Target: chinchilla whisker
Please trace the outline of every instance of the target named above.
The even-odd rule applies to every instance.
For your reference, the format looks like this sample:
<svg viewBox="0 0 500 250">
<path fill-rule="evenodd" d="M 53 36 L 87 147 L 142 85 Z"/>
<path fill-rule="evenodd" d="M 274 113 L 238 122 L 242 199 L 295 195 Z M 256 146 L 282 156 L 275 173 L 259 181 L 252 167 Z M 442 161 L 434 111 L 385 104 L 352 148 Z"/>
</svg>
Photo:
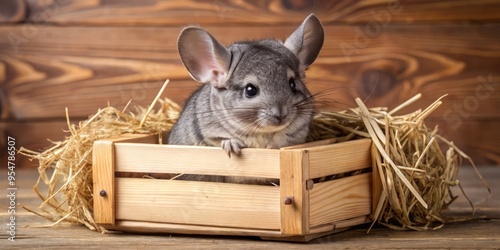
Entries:
<svg viewBox="0 0 500 250">
<path fill-rule="evenodd" d="M 238 135 L 242 137 L 245 136 L 252 134 L 258 127 L 259 123 L 259 119 L 245 124 L 245 126 L 239 128 L 238 131 L 239 131 Z"/>
<path fill-rule="evenodd" d="M 233 117 L 226 117 L 228 118 L 214 120 L 206 123 L 207 126 L 216 125 L 220 125 L 225 123 L 234 122 L 235 120 L 235 118 Z M 249 123 L 247 122 L 241 122 L 241 124 L 247 124 Z M 243 125 L 239 125 L 241 126 Z"/>
<path fill-rule="evenodd" d="M 258 109 L 256 108 L 227 108 L 225 109 L 221 109 L 211 110 L 199 112 L 195 112 L 193 113 L 198 115 L 201 114 L 210 114 L 225 111 L 236 111 L 234 110 L 243 111 L 253 111 Z"/>
<path fill-rule="evenodd" d="M 338 88 L 329 88 L 331 89 L 327 89 L 314 93 L 315 94 L 311 94 L 311 98 L 316 99 L 319 97 L 326 96 L 328 96 L 332 94 L 333 93 L 337 92 L 340 89 Z"/>
</svg>

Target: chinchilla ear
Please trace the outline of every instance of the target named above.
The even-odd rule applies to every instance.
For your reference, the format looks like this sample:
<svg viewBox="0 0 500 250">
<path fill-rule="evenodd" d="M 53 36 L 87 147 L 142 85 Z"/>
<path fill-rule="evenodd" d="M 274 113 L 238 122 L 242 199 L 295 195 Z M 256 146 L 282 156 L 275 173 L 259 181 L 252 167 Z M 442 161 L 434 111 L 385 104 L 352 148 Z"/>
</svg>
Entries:
<svg viewBox="0 0 500 250">
<path fill-rule="evenodd" d="M 301 68 L 304 69 L 311 65 L 317 57 L 323 44 L 324 38 L 324 32 L 322 24 L 319 20 L 314 14 L 310 14 L 303 22 L 286 40 L 284 44 L 287 48 L 293 52 L 298 58 L 300 62 Z"/>
<path fill-rule="evenodd" d="M 194 80 L 202 83 L 209 84 L 217 88 L 224 88 L 229 74 L 229 69 L 231 61 L 231 52 L 222 45 L 210 34 L 204 29 L 197 27 L 187 27 L 181 31 L 178 40 L 178 51 L 182 61 L 185 66 Z"/>
</svg>

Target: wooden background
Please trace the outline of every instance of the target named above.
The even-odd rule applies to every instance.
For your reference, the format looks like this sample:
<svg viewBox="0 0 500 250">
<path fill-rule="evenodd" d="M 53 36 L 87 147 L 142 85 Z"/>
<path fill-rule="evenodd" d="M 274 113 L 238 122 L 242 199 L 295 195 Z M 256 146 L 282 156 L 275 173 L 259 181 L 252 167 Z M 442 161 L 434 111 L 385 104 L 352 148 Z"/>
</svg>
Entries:
<svg viewBox="0 0 500 250">
<path fill-rule="evenodd" d="M 393 107 L 420 92 L 424 96 L 419 102 L 403 111 L 408 112 L 425 107 L 444 94 L 448 94 L 442 107 L 426 120 L 430 126 L 439 125 L 444 135 L 453 141 L 480 164 L 500 165 L 500 0 L 403 1 L 383 0 L 376 1 L 362 0 L 340 1 L 274 0 L 261 1 L 227 0 L 120 1 L 116 0 L 1 0 L 0 5 L 0 128 L 1 157 L 5 159 L 7 136 L 16 138 L 16 145 L 39 151 L 51 144 L 46 139 L 59 140 L 63 138 L 66 127 L 64 108 L 68 107 L 73 122 L 85 119 L 109 102 L 116 108 L 122 108 L 132 98 L 133 104 L 146 106 L 150 103 L 165 79 L 172 79 L 165 96 L 181 104 L 198 85 L 189 76 L 179 59 L 176 48 L 176 39 L 183 26 L 198 23 L 227 45 L 236 40 L 267 37 L 286 38 L 309 13 L 316 13 L 325 26 L 326 41 L 318 59 L 308 72 L 308 85 L 312 92 L 332 90 L 326 98 L 333 100 L 329 109 L 343 109 L 355 106 L 354 97 L 362 97 L 368 105 Z M 17 167 L 36 164 L 25 160 L 20 160 Z"/>
</svg>

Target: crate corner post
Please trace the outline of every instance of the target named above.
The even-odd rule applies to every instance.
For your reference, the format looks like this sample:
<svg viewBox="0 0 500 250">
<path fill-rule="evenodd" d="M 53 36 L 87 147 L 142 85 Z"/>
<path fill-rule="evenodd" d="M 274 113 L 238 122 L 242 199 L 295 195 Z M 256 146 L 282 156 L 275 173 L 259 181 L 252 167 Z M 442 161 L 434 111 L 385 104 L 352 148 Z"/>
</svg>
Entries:
<svg viewBox="0 0 500 250">
<path fill-rule="evenodd" d="M 309 232 L 309 225 L 308 221 L 309 215 L 309 200 L 306 183 L 309 178 L 308 162 L 308 154 L 307 150 L 301 149 L 282 149 L 280 152 L 280 200 L 281 222 L 281 233 L 285 236 L 306 236 Z"/>
<path fill-rule="evenodd" d="M 95 141 L 93 147 L 93 161 L 92 165 L 93 175 L 93 193 L 94 219 L 97 224 L 106 227 L 110 227 L 115 225 L 115 170 L 114 142 L 110 140 Z"/>
<path fill-rule="evenodd" d="M 380 161 L 379 156 L 374 156 L 378 153 L 375 145 L 371 143 L 370 151 L 371 149 L 372 167 L 372 180 L 371 184 L 372 192 L 372 212 L 369 217 L 373 220 L 376 220 L 376 217 L 383 204 L 381 203 L 386 197 L 384 191 L 383 185 L 380 174 L 381 168 L 380 170 L 377 162 Z"/>
</svg>

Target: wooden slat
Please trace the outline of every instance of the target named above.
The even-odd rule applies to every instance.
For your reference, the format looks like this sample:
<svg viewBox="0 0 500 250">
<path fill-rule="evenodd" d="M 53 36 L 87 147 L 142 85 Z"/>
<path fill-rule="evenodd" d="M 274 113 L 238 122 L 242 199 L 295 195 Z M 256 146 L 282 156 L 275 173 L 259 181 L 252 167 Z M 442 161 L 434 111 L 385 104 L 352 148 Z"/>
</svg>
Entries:
<svg viewBox="0 0 500 250">
<path fill-rule="evenodd" d="M 24 20 L 26 16 L 26 11 L 27 7 L 25 1 L 23 0 L 2 0 L 0 3 L 0 24 L 5 23 L 15 23 L 20 22 Z"/>
<path fill-rule="evenodd" d="M 96 141 L 93 146 L 93 158 L 92 160 L 93 164 L 92 168 L 93 174 L 93 213 L 95 222 L 99 224 L 108 225 L 114 225 L 116 216 L 115 185 L 114 159 L 115 159 L 113 142 L 109 141 Z"/>
<path fill-rule="evenodd" d="M 182 25 L 186 22 L 205 24 L 241 25 L 256 24 L 261 25 L 291 23 L 300 23 L 308 13 L 316 13 L 324 23 L 364 23 L 381 19 L 393 23 L 479 22 L 499 20 L 500 3 L 493 0 L 481 0 L 469 1 L 465 0 L 429 1 L 419 1 L 403 0 L 399 1 L 385 0 L 379 1 L 361 0 L 339 1 L 315 0 L 282 1 L 278 0 L 266 1 L 231 1 L 221 0 L 213 1 L 179 0 L 173 1 L 157 0 L 136 2 L 132 0 L 124 1 L 87 1 L 83 0 L 47 1 L 27 0 L 30 15 L 28 20 L 43 23 L 56 23 L 60 25 L 164 25 Z"/>
<path fill-rule="evenodd" d="M 200 182 L 147 179 L 125 178 L 116 178 L 116 219 L 121 220 L 129 220 L 199 225 L 233 227 L 237 228 L 266 229 L 273 230 L 280 228 L 279 211 L 279 188 L 272 186 L 265 186 Z"/>
<path fill-rule="evenodd" d="M 359 217 L 337 222 L 337 223 L 315 228 L 308 236 L 290 236 L 281 234 L 281 232 L 276 230 L 260 230 L 252 229 L 230 228 L 216 227 L 193 225 L 185 225 L 162 223 L 131 221 L 117 221 L 115 225 L 107 228 L 109 229 L 129 232 L 152 233 L 164 233 L 187 234 L 194 235 L 198 234 L 209 235 L 223 235 L 246 236 L 258 236 L 265 240 L 289 241 L 298 242 L 305 242 L 327 235 L 341 232 L 346 230 L 351 227 L 369 222 L 370 220 L 365 216 Z"/>
<path fill-rule="evenodd" d="M 343 229 L 359 225 L 370 222 L 371 221 L 369 217 L 367 216 L 358 216 L 360 217 L 356 217 L 344 220 L 336 221 L 335 222 L 331 224 L 327 224 L 311 228 L 310 233 L 314 234 L 318 233 L 322 233 L 338 229 Z"/>
<path fill-rule="evenodd" d="M 309 166 L 308 156 L 306 150 L 281 150 L 280 155 L 280 198 L 281 220 L 281 233 L 287 235 L 304 235 L 308 233 L 309 227 L 309 220 L 308 216 L 309 210 L 309 194 L 306 189 L 307 189 L 306 182 L 309 178 L 307 170 Z M 286 204 L 285 199 L 291 199 L 291 204 Z"/>
<path fill-rule="evenodd" d="M 371 219 L 374 219 L 377 215 L 377 207 L 381 206 L 383 204 L 379 204 L 383 195 L 383 186 L 380 174 L 379 164 L 377 164 L 378 159 L 382 158 L 381 157 L 380 155 L 377 150 L 376 145 L 372 144 L 370 149 L 372 153 L 372 155 L 377 154 L 380 156 L 376 157 L 372 157 L 372 181 L 371 185 L 372 201 L 371 210 L 372 208 L 372 213 L 370 216 Z"/>
<path fill-rule="evenodd" d="M 371 143 L 371 139 L 362 139 L 358 140 L 355 140 L 329 145 L 313 147 L 308 149 L 310 166 L 309 171 L 309 178 L 313 179 L 316 178 L 367 168 L 371 166 L 371 154 L 370 149 Z"/>
<path fill-rule="evenodd" d="M 328 145 L 336 143 L 345 139 L 345 137 L 338 137 L 334 138 L 326 139 L 321 140 L 308 142 L 296 145 L 294 145 L 281 148 L 283 149 L 303 149 L 311 147 L 321 146 L 324 145 Z"/>
<path fill-rule="evenodd" d="M 279 150 L 247 148 L 242 150 L 241 156 L 228 157 L 225 151 L 218 147 L 204 147 L 169 145 L 151 145 L 145 144 L 139 145 L 132 143 L 116 143 L 116 171 L 121 172 L 167 173 L 199 174 L 206 175 L 238 176 L 251 177 L 274 178 L 279 178 Z"/>
<path fill-rule="evenodd" d="M 150 27 L 58 27 L 38 26 L 36 35 L 18 44 L 12 44 L 6 35 L 10 33 L 22 35 L 22 26 L 2 26 L 0 30 L 0 61 L 5 69 L 0 78 L 5 99 L 2 117 L 23 119 L 57 117 L 64 117 L 64 107 L 69 107 L 70 116 L 85 117 L 109 102 L 117 108 L 123 108 L 131 98 L 134 104 L 148 106 L 166 78 L 171 78 L 171 83 L 165 92 L 166 96 L 181 104 L 199 84 L 192 80 L 177 55 L 176 42 L 180 28 Z M 354 106 L 354 99 L 359 96 L 366 101 L 367 106 L 383 106 L 394 107 L 418 93 L 424 94 L 422 100 L 400 112 L 408 112 L 424 107 L 445 94 L 449 94 L 441 108 L 435 111 L 434 116 L 441 116 L 449 109 L 456 113 L 454 105 L 465 105 L 476 96 L 476 88 L 481 88 L 480 108 L 465 112 L 470 118 L 499 116 L 495 109 L 500 105 L 499 85 L 500 76 L 495 74 L 500 58 L 500 46 L 499 25 L 394 26 L 389 25 L 373 38 L 363 39 L 354 26 L 325 26 L 326 40 L 319 57 L 307 73 L 308 86 L 313 93 L 324 92 L 318 99 L 330 100 L 325 108 L 332 109 L 343 109 Z M 211 33 L 226 44 L 236 40 L 269 37 L 284 38 L 295 29 L 294 25 L 270 27 L 247 27 L 243 33 L 240 27 L 208 27 Z"/>
<path fill-rule="evenodd" d="M 463 150 L 473 158 L 476 164 L 485 164 L 500 165 L 500 160 L 498 156 L 500 153 L 500 130 L 497 129 L 500 127 L 500 120 L 475 121 L 465 118 L 455 131 L 445 121 L 428 120 L 428 126 L 432 128 L 437 124 L 443 131 L 443 135 L 454 142 L 457 146 Z M 52 145 L 47 139 L 55 141 L 64 139 L 63 129 L 67 128 L 66 122 L 63 120 L 60 121 L 40 122 L 0 122 L 0 130 L 3 134 L 15 137 L 18 145 L 22 146 L 31 150 L 42 151 L 46 148 Z M 39 162 L 30 160 L 26 157 L 20 156 L 16 158 L 16 166 L 20 168 L 35 168 Z M 0 146 L 4 146 L 7 140 L 1 140 Z M 2 159 L 6 158 L 6 154 L 2 154 Z M 79 119 L 71 119 L 76 122 Z M 465 161 L 464 164 L 469 164 Z"/>
<path fill-rule="evenodd" d="M 473 158 L 476 164 L 491 164 L 496 165 L 500 164 L 500 130 L 497 129 L 500 127 L 500 121 L 473 121 L 465 118 L 455 131 L 444 121 L 429 120 L 428 126 L 432 128 L 437 124 L 442 131 L 445 137 L 453 141 L 456 145 Z M 47 139 L 55 141 L 64 139 L 63 129 L 67 128 L 66 122 L 62 120 L 61 121 L 39 122 L 0 122 L 0 130 L 4 135 L 8 135 L 16 138 L 17 144 L 31 150 L 42 151 L 46 148 L 52 145 Z M 20 168 L 33 168 L 37 167 L 38 161 L 31 161 L 26 157 L 20 156 L 16 158 L 16 166 Z M 4 146 L 7 140 L 1 140 L 0 146 Z M 6 154 L 2 154 L 2 159 L 5 159 Z M 74 119 L 75 123 L 78 120 Z M 469 164 L 465 161 L 464 164 Z"/>
<path fill-rule="evenodd" d="M 118 220 L 115 225 L 108 228 L 110 229 L 128 232 L 151 233 L 163 233 L 186 234 L 195 235 L 199 234 L 204 235 L 221 235 L 244 236 L 265 236 L 277 238 L 278 237 L 283 237 L 279 230 L 271 230 L 255 229 L 239 228 L 219 227 L 195 225 L 186 225 L 166 223 L 161 223 L 138 221 L 122 221 Z"/>
<path fill-rule="evenodd" d="M 363 217 L 354 218 L 339 222 L 339 223 L 317 227 L 311 230 L 308 235 L 302 236 L 287 236 L 283 237 L 283 236 L 279 237 L 267 236 L 261 237 L 261 239 L 268 240 L 282 241 L 299 242 L 308 242 L 314 239 L 323 237 L 327 235 L 336 234 L 345 231 L 354 226 L 364 224 L 370 220 L 365 216 L 361 216 Z"/>
<path fill-rule="evenodd" d="M 335 221 L 344 220 L 351 218 L 368 215 L 371 213 L 372 196 L 371 191 L 371 183 L 372 173 L 357 175 L 327 182 L 315 184 L 313 189 L 309 191 L 310 203 L 310 226 L 313 227 L 325 224 L 335 223 Z"/>
<path fill-rule="evenodd" d="M 105 141 L 111 141 L 116 144 L 117 143 L 131 143 L 152 144 L 157 144 L 159 143 L 158 139 L 159 141 L 158 135 L 138 134 L 126 133 L 128 134 L 123 134 L 117 137 L 113 138 L 106 139 Z"/>
</svg>

